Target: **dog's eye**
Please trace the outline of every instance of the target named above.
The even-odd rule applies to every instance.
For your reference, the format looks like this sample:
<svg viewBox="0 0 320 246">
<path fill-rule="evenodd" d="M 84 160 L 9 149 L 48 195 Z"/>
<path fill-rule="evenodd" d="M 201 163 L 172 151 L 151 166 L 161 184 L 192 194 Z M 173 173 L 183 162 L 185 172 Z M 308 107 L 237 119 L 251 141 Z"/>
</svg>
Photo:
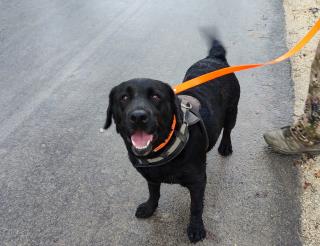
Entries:
<svg viewBox="0 0 320 246">
<path fill-rule="evenodd" d="M 123 95 L 121 98 L 122 101 L 126 101 L 130 98 L 126 95 Z"/>
<path fill-rule="evenodd" d="M 152 99 L 157 101 L 160 100 L 160 96 L 156 94 L 153 94 L 151 97 Z"/>
</svg>

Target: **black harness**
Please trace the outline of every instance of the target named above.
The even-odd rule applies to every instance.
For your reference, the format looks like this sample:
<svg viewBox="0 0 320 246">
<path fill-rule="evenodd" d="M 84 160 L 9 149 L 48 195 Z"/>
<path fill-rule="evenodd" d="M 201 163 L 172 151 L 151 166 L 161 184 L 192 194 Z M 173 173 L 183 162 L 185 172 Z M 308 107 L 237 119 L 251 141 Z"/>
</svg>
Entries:
<svg viewBox="0 0 320 246">
<path fill-rule="evenodd" d="M 203 121 L 200 115 L 200 102 L 195 98 L 191 96 L 187 95 L 179 95 L 178 97 L 181 101 L 180 105 L 183 115 L 183 121 L 180 129 L 174 131 L 174 135 L 175 139 L 170 145 L 165 147 L 166 149 L 160 154 L 156 157 L 151 158 L 135 157 L 134 158 L 138 164 L 134 164 L 135 167 L 153 167 L 160 166 L 164 165 L 172 160 L 179 155 L 186 145 L 188 141 L 189 137 L 189 131 L 188 127 L 199 123 L 205 135 L 206 143 L 206 149 L 209 145 L 209 141 L 207 132 Z"/>
</svg>

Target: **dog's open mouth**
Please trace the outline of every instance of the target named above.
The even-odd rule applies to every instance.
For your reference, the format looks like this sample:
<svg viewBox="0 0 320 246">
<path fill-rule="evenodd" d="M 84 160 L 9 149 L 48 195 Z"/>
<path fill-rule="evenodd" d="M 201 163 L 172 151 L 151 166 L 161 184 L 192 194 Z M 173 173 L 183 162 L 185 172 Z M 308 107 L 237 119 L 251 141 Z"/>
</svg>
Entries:
<svg viewBox="0 0 320 246">
<path fill-rule="evenodd" d="M 150 153 L 152 149 L 152 146 L 153 134 L 149 134 L 143 131 L 139 130 L 137 131 L 136 131 L 131 135 L 132 149 L 136 155 L 146 155 Z"/>
</svg>

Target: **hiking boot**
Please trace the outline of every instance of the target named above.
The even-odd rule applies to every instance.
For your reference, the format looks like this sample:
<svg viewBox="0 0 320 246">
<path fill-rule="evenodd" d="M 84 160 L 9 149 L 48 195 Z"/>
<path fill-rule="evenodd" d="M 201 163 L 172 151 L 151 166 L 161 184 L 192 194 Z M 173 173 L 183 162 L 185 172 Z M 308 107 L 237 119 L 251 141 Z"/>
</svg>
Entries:
<svg viewBox="0 0 320 246">
<path fill-rule="evenodd" d="M 313 153 L 320 153 L 320 145 L 319 143 L 315 144 L 308 144 L 310 145 L 303 144 L 303 142 L 299 140 L 293 135 L 291 131 L 290 126 L 288 126 L 281 128 L 281 129 L 268 132 L 263 135 L 266 142 L 274 151 L 284 154 L 290 154 Z"/>
</svg>

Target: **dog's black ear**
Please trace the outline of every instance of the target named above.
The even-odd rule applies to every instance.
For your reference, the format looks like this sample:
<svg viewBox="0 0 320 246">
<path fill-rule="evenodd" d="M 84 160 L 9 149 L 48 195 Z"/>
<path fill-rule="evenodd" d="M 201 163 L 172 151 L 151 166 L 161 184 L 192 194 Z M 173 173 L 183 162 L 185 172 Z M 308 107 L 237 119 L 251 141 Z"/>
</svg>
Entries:
<svg viewBox="0 0 320 246">
<path fill-rule="evenodd" d="M 107 129 L 111 126 L 112 122 L 113 112 L 112 110 L 113 106 L 113 97 L 115 89 L 115 86 L 111 91 L 109 95 L 109 103 L 106 114 L 106 119 L 105 124 L 103 128 L 104 129 L 106 130 Z"/>
<path fill-rule="evenodd" d="M 180 101 L 176 94 L 174 92 L 171 86 L 167 84 L 168 90 L 170 94 L 170 100 L 171 108 L 176 117 L 177 123 L 179 125 L 181 125 L 183 121 L 183 117 L 182 112 L 180 106 Z"/>
</svg>

